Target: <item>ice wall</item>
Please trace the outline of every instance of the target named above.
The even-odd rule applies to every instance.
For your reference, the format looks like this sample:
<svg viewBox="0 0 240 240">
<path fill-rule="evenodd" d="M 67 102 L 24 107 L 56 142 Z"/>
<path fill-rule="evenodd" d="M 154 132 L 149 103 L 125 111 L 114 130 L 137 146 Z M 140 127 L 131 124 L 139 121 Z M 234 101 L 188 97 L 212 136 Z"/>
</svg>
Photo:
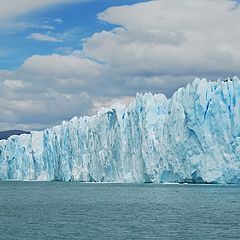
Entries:
<svg viewBox="0 0 240 240">
<path fill-rule="evenodd" d="M 128 107 L 120 106 L 108 109 L 101 109 L 96 116 L 75 118 L 67 122 L 63 121 L 62 125 L 56 126 L 40 132 L 33 132 L 29 135 L 13 136 L 6 140 L 0 141 L 0 179 L 37 180 L 60 180 L 65 181 L 72 180 L 81 181 L 114 182 L 189 182 L 240 183 L 240 80 L 235 76 L 233 80 L 212 82 L 202 79 L 197 79 L 192 83 L 174 93 L 171 99 L 167 99 L 163 94 L 137 94 L 136 98 Z"/>
</svg>

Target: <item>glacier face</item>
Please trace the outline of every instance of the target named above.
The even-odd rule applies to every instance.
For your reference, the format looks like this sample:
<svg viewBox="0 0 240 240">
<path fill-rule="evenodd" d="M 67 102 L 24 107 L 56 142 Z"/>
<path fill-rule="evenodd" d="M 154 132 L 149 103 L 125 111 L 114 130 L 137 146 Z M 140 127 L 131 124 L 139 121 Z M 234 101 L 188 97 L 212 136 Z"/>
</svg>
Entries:
<svg viewBox="0 0 240 240">
<path fill-rule="evenodd" d="M 170 100 L 161 94 L 137 94 L 136 98 L 128 107 L 118 106 L 108 109 L 101 109 L 97 115 L 89 117 L 75 117 L 68 122 L 64 121 L 60 125 L 39 132 L 35 131 L 28 135 L 12 136 L 7 140 L 0 141 L 0 180 L 45 180 L 115 182 L 175 182 L 240 183 L 240 80 L 235 76 L 233 80 L 212 82 L 205 79 L 195 79 L 194 82 L 176 91 Z"/>
</svg>

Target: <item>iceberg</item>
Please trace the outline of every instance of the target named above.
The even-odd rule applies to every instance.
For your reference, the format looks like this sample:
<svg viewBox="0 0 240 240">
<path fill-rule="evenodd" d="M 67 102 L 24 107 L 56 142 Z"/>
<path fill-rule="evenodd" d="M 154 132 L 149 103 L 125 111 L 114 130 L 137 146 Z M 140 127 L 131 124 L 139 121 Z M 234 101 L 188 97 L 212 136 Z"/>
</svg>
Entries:
<svg viewBox="0 0 240 240">
<path fill-rule="evenodd" d="M 0 140 L 0 180 L 46 180 L 96 182 L 124 182 L 131 183 L 135 182 L 174 183 L 240 183 L 240 80 L 235 77 L 226 81 L 209 81 L 205 79 L 196 79 L 185 87 L 177 90 L 169 100 L 164 94 L 137 94 L 135 100 L 126 107 L 121 105 L 110 108 L 103 108 L 94 116 L 73 117 L 69 122 L 63 120 L 62 124 L 42 131 L 33 131 L 28 135 L 12 136 L 6 140 Z"/>
</svg>

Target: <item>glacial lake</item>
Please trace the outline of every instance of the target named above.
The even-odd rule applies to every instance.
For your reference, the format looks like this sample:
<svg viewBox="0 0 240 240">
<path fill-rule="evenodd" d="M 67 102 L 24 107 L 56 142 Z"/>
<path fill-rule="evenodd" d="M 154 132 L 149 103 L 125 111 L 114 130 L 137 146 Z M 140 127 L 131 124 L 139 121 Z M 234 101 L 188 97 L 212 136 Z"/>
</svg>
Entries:
<svg viewBox="0 0 240 240">
<path fill-rule="evenodd" d="M 232 185 L 177 185 L 143 184 L 87 184 L 75 182 L 0 182 L 0 239 L 6 240 L 11 239 L 17 240 L 32 239 L 103 239 L 138 239 L 195 239 L 240 239 L 240 187 Z"/>
</svg>

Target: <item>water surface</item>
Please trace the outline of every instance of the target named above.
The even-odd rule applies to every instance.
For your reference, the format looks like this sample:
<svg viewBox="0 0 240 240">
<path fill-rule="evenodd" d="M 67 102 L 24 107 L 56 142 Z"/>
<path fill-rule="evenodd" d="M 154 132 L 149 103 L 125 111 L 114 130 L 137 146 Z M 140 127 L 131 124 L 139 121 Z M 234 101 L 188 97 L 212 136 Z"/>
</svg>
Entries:
<svg viewBox="0 0 240 240">
<path fill-rule="evenodd" d="M 186 239 L 240 239 L 240 186 L 203 185 L 168 185 L 146 184 L 86 184 L 74 182 L 0 182 L 0 238 L 5 240 L 12 239 L 85 239 Z"/>
</svg>

